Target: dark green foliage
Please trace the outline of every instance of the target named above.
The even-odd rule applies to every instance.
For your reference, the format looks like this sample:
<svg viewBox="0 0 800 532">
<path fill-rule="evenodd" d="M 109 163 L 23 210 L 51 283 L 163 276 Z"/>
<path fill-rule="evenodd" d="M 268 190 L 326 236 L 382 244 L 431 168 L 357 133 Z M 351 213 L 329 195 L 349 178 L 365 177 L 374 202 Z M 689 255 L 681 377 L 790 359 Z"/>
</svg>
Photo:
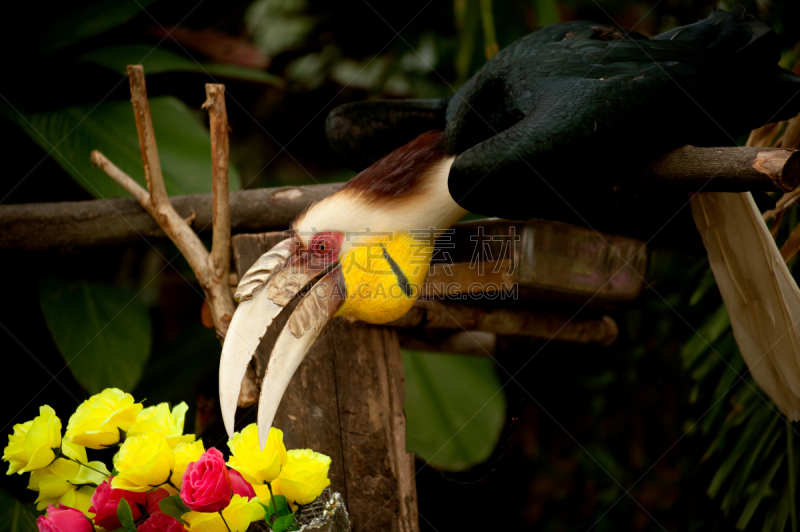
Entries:
<svg viewBox="0 0 800 532">
<path fill-rule="evenodd" d="M 735 527 L 740 530 L 784 531 L 791 523 L 791 530 L 796 530 L 797 522 L 795 485 L 798 472 L 795 457 L 799 450 L 794 437 L 796 426 L 788 421 L 752 379 L 734 341 L 725 307 L 721 304 L 684 345 L 681 353 L 683 364 L 695 383 L 691 398 L 703 410 L 689 428 L 697 428 L 711 441 L 704 455 L 702 468 L 713 468 L 715 472 L 707 490 L 708 496 L 715 500 L 724 514 L 735 518 Z M 699 306 L 707 305 L 706 300 L 719 300 L 718 292 L 711 289 L 706 275 L 691 301 Z"/>
<path fill-rule="evenodd" d="M 269 528 L 274 532 L 282 532 L 296 530 L 299 528 L 294 522 L 295 515 L 292 511 L 286 499 L 283 495 L 276 495 L 269 500 L 269 505 L 262 504 L 265 510 L 265 521 Z"/>
<path fill-rule="evenodd" d="M 136 527 L 133 518 L 132 511 L 128 502 L 126 499 L 122 498 L 119 502 L 116 513 L 121 525 L 120 530 L 123 532 L 136 532 Z"/>
<path fill-rule="evenodd" d="M 109 101 L 104 103 L 69 107 L 52 111 L 21 114 L 6 108 L 3 113 L 15 122 L 38 144 L 56 160 L 73 179 L 95 198 L 106 198 L 129 195 L 100 170 L 94 169 L 89 159 L 92 150 L 99 150 L 141 185 L 146 187 L 132 107 L 129 101 Z M 208 193 L 211 188 L 211 150 L 208 132 L 184 103 L 174 97 L 150 98 L 150 105 L 167 194 L 178 195 Z M 231 190 L 239 189 L 239 177 L 235 168 L 230 171 Z"/>
<path fill-rule="evenodd" d="M 207 74 L 227 80 L 232 79 L 282 86 L 283 82 L 280 78 L 263 71 L 229 64 L 200 63 L 190 58 L 163 48 L 154 48 L 146 44 L 127 44 L 100 48 L 81 56 L 78 60 L 94 63 L 121 74 L 126 72 L 126 66 L 130 64 L 141 64 L 148 76 L 165 73 L 178 72 Z"/>
<path fill-rule="evenodd" d="M 0 488 L 0 523 L 3 523 L 4 530 L 11 532 L 38 532 L 38 527 L 35 520 L 44 513 L 37 511 L 33 505 L 22 503 L 10 496 L 4 489 Z"/>
<path fill-rule="evenodd" d="M 190 511 L 190 510 L 183 502 L 179 495 L 171 495 L 173 496 L 166 497 L 159 502 L 159 507 L 162 513 L 173 517 L 178 520 L 182 524 L 187 524 L 182 518 L 182 516 Z"/>
<path fill-rule="evenodd" d="M 453 471 L 464 470 L 486 460 L 492 452 L 500 435 L 505 417 L 505 395 L 495 374 L 493 360 L 486 358 L 403 351 L 403 364 L 406 383 L 406 399 L 404 407 L 407 420 L 407 450 L 415 452 L 427 462 L 443 469 Z"/>
<path fill-rule="evenodd" d="M 57 275 L 51 275 L 40 282 L 40 299 L 42 310 L 54 340 L 75 377 L 91 395 L 110 387 L 115 387 L 128 391 L 136 387 L 151 350 L 151 323 L 146 307 L 132 290 L 125 288 L 84 281 L 70 282 Z"/>
<path fill-rule="evenodd" d="M 634 308 L 611 311 L 620 328 L 620 341 L 611 349 L 534 341 L 503 352 L 494 372 L 481 360 L 458 361 L 416 354 L 407 360 L 409 442 L 434 464 L 472 469 L 446 475 L 419 461 L 418 489 L 423 530 L 468 529 L 477 521 L 493 528 L 521 530 L 661 530 L 656 521 L 670 530 L 796 530 L 797 438 L 784 419 L 776 415 L 745 371 L 706 262 L 657 251 L 650 259 L 649 287 Z M 204 82 L 226 82 L 232 129 L 233 186 L 259 187 L 345 180 L 354 174 L 330 153 L 322 133 L 326 113 L 337 104 L 374 98 L 449 97 L 486 61 L 484 28 L 489 28 L 479 0 L 368 4 L 360 0 L 217 2 L 78 2 L 54 4 L 13 2 L 3 8 L 7 29 L 0 37 L 6 52 L 0 104 L 7 136 L 3 202 L 83 200 L 124 194 L 101 171 L 89 168 L 88 151 L 99 148 L 143 184 L 124 67 L 129 63 L 144 63 L 168 190 L 174 194 L 210 191 L 209 146 L 201 107 Z M 12 255 L 6 260 L 8 277 L 41 284 L 43 321 L 37 299 L 15 285 L 2 323 L 34 354 L 34 361 L 9 337 L 3 347 L 30 365 L 22 386 L 10 386 L 6 430 L 35 416 L 39 404 L 52 404 L 64 422 L 87 393 L 115 383 L 152 404 L 165 401 L 214 405 L 219 346 L 213 332 L 198 325 L 202 294 L 175 248 L 144 235 L 130 249 L 108 248 L 71 255 Z M 620 25 L 650 35 L 706 17 L 713 3 L 552 0 L 505 2 L 491 1 L 495 37 L 501 49 L 538 26 L 563 20 L 588 20 Z M 175 24 L 245 37 L 267 51 L 271 63 L 266 71 L 216 60 L 153 34 Z M 113 332 L 108 364 L 125 365 L 112 378 L 106 364 L 58 376 L 59 383 L 43 387 L 53 373 L 64 366 L 49 337 L 64 351 L 76 350 L 75 337 L 98 334 L 96 341 Z M 747 8 L 779 31 L 784 52 L 781 66 L 791 68 L 798 55 L 798 6 L 787 2 L 747 3 Z M 0 522 L 18 531 L 34 531 L 37 512 L 27 503 L 35 498 L 21 476 L 3 476 L 3 485 L 16 499 L 0 491 Z M 450 402 L 451 394 L 463 394 L 451 372 L 473 385 L 475 397 Z M 111 315 L 90 332 L 89 301 Z M 223 428 L 211 425 L 201 436 L 209 446 L 225 440 Z M 646 139 L 649 128 L 661 126 L 641 115 L 633 125 Z M 455 434 L 450 450 L 426 449 L 425 441 L 441 442 Z M 459 433 L 460 426 L 477 412 L 477 397 L 494 399 Z M 676 232 L 685 240 L 694 236 L 692 225 Z M 196 415 L 202 429 L 214 410 Z M 706 341 L 692 334 L 686 323 L 694 325 Z M 187 510 L 174 503 L 177 518 Z M 10 320 L 22 308 L 25 319 Z M 71 294 L 70 303 L 52 303 Z M 136 328 L 138 340 L 125 341 Z"/>
</svg>

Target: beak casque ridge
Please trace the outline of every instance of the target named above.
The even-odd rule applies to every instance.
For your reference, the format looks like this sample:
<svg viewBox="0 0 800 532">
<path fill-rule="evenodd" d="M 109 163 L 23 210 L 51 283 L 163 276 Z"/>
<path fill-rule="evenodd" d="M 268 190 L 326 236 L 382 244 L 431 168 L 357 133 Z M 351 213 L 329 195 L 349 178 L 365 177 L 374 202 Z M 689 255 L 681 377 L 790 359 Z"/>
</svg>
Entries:
<svg viewBox="0 0 800 532">
<path fill-rule="evenodd" d="M 276 317 L 305 287 L 308 283 L 328 269 L 327 265 L 305 250 L 298 250 L 291 238 L 281 242 L 259 258 L 243 277 L 239 284 L 235 298 L 240 303 L 233 316 L 223 346 L 220 363 L 219 382 L 220 404 L 224 424 L 228 434 L 231 438 L 235 430 L 235 417 L 242 380 L 249 364 L 264 336 Z M 303 320 L 294 318 L 302 305 L 302 301 L 289 320 L 295 330 Z M 273 365 L 271 357 L 266 374 Z M 263 386 L 260 405 L 264 403 Z M 275 410 L 268 420 L 270 425 Z"/>
<path fill-rule="evenodd" d="M 270 355 L 268 365 L 262 384 L 259 402 L 257 422 L 261 449 L 263 450 L 280 401 L 292 377 L 328 322 L 335 314 L 345 299 L 345 285 L 341 267 L 337 266 L 319 280 L 303 298 L 294 310 L 278 338 Z"/>
</svg>

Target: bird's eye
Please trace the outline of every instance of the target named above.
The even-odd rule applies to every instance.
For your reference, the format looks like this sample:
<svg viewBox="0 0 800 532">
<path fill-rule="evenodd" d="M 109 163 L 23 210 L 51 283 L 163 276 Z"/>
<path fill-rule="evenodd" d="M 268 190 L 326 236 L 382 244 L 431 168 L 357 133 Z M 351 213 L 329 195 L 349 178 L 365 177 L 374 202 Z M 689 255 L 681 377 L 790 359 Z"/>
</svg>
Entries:
<svg viewBox="0 0 800 532">
<path fill-rule="evenodd" d="M 318 257 L 327 260 L 332 260 L 338 257 L 341 239 L 342 239 L 340 234 L 331 232 L 322 232 L 324 233 L 319 233 L 312 238 L 308 247 L 311 252 Z"/>
</svg>

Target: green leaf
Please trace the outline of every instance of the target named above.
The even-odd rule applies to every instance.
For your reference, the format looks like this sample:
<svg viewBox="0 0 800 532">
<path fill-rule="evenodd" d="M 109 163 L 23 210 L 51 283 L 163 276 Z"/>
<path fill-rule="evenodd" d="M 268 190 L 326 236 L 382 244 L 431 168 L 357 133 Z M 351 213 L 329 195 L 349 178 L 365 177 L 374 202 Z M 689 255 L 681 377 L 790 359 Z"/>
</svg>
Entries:
<svg viewBox="0 0 800 532">
<path fill-rule="evenodd" d="M 260 503 L 263 508 L 264 508 L 265 512 L 265 516 L 264 518 L 267 523 L 269 523 L 272 516 L 275 515 L 273 511 L 272 506 L 271 504 L 266 504 Z"/>
<path fill-rule="evenodd" d="M 34 505 L 22 503 L 7 493 L 4 489 L 0 488 L 0 521 L 8 532 L 38 532 L 38 527 L 35 520 L 44 513 L 36 510 Z"/>
<path fill-rule="evenodd" d="M 506 405 L 500 382 L 496 375 L 492 360 L 485 358 L 403 351 L 406 392 L 405 410 L 407 419 L 407 450 L 416 452 L 420 457 L 439 468 L 455 471 L 464 470 L 487 459 L 492 452 L 504 425 Z"/>
<path fill-rule="evenodd" d="M 755 445 L 751 445 L 747 450 L 747 460 L 741 465 L 736 468 L 736 476 L 729 491 L 732 493 L 732 502 L 731 507 L 738 502 L 738 498 L 737 494 L 742 492 L 750 479 L 750 474 L 756 464 L 761 464 L 769 455 L 781 435 L 781 430 L 774 430 L 777 423 L 781 418 L 775 415 L 769 425 L 761 431 L 760 437 Z"/>
<path fill-rule="evenodd" d="M 713 344 L 719 337 L 724 332 L 730 327 L 730 322 L 726 307 L 722 304 L 714 313 L 683 346 L 681 353 L 684 369 L 692 367 L 700 355 L 702 355 L 708 348 L 709 344 Z"/>
<path fill-rule="evenodd" d="M 290 514 L 280 517 L 273 522 L 272 525 L 273 532 L 283 532 L 288 529 L 294 525 L 294 514 Z"/>
<path fill-rule="evenodd" d="M 481 19 L 483 28 L 485 52 L 488 59 L 499 51 L 497 41 L 494 20 L 492 5 L 492 0 L 479 0 L 481 12 Z"/>
<path fill-rule="evenodd" d="M 183 515 L 191 511 L 183 502 L 179 495 L 171 495 L 173 496 L 166 497 L 159 502 L 159 506 L 162 512 L 175 518 L 182 524 L 186 525 L 187 523 L 182 518 Z"/>
<path fill-rule="evenodd" d="M 704 268 L 705 270 L 704 275 L 695 291 L 692 294 L 689 300 L 689 305 L 694 306 L 703 298 L 710 288 L 716 285 L 715 279 L 712 271 L 704 261 Z"/>
<path fill-rule="evenodd" d="M 729 392 L 736 382 L 746 369 L 743 357 L 738 354 L 729 358 L 729 365 L 724 366 L 722 375 L 715 389 L 713 397 L 715 401 L 721 398 Z M 719 356 L 717 354 L 709 355 L 718 358 L 723 355 L 718 348 Z"/>
<path fill-rule="evenodd" d="M 194 397 L 202 381 L 218 370 L 220 345 L 213 329 L 207 328 L 198 323 L 187 327 L 173 339 L 156 345 L 144 369 L 143 375 L 137 387 L 130 392 L 137 398 L 147 397 L 150 404 L 174 401 L 176 397 Z"/>
<path fill-rule="evenodd" d="M 455 61 L 455 67 L 459 80 L 463 83 L 475 71 L 472 67 L 478 54 L 476 53 L 477 45 L 476 41 L 479 35 L 480 17 L 480 12 L 478 6 L 478 0 L 463 0 L 460 11 L 455 12 L 459 23 L 459 42 L 457 55 Z M 480 54 L 481 66 L 485 61 L 484 54 Z"/>
<path fill-rule="evenodd" d="M 556 0 L 534 0 L 535 12 L 538 25 L 543 26 L 560 22 L 560 16 L 557 5 Z"/>
<path fill-rule="evenodd" d="M 769 486 L 775 474 L 779 468 L 786 454 L 782 453 L 775 461 L 767 472 L 758 483 L 754 493 L 745 507 L 736 525 L 737 530 L 744 530 L 758 507 L 762 499 L 770 495 L 771 490 Z"/>
<path fill-rule="evenodd" d="M 155 0 L 119 0 L 112 2 L 104 0 L 97 0 L 87 5 L 70 3 L 58 13 L 50 12 L 47 17 L 43 17 L 40 22 L 43 26 L 40 31 L 41 39 L 39 49 L 43 52 L 47 52 L 57 50 L 105 32 L 121 25 L 133 18 Z M 48 11 L 52 8 L 48 6 Z"/>
<path fill-rule="evenodd" d="M 133 517 L 132 511 L 127 500 L 123 498 L 121 498 L 118 505 L 116 513 L 121 525 L 121 530 L 128 532 L 136 532 L 136 528 Z"/>
<path fill-rule="evenodd" d="M 100 48 L 82 56 L 80 60 L 94 63 L 124 75 L 126 71 L 126 66 L 132 64 L 142 64 L 148 76 L 169 72 L 187 72 L 205 74 L 209 76 L 243 80 L 280 86 L 284 85 L 283 80 L 262 70 L 257 70 L 235 65 L 199 63 L 192 59 L 161 47 L 155 48 L 149 44 L 127 44 Z"/>
<path fill-rule="evenodd" d="M 144 365 L 150 355 L 151 341 L 151 324 L 147 309 L 131 290 L 83 281 L 67 281 L 53 274 L 40 282 L 40 302 L 47 325 L 55 342 L 78 382 L 92 395 L 110 387 L 115 387 L 125 390 L 133 389 L 141 377 Z"/>
<path fill-rule="evenodd" d="M 707 492 L 710 497 L 715 497 L 725 481 L 733 471 L 739 460 L 747 449 L 751 447 L 752 440 L 761 434 L 761 429 L 767 420 L 762 416 L 753 416 L 749 421 L 747 426 L 739 437 L 736 446 L 728 455 L 720 466 L 712 480 Z"/>
<path fill-rule="evenodd" d="M 15 122 L 38 144 L 58 162 L 66 172 L 91 194 L 98 198 L 129 195 L 101 170 L 93 168 L 89 159 L 91 151 L 98 150 L 141 185 L 146 187 L 131 101 L 110 101 L 96 105 L 78 106 L 52 111 L 21 114 L 7 107 L 1 108 L 7 117 Z M 169 195 L 201 194 L 211 192 L 211 154 L 209 132 L 186 105 L 175 97 L 150 98 L 150 106 L 165 185 Z M 240 179 L 237 171 L 231 166 L 229 173 L 231 191 L 240 189 Z"/>
<path fill-rule="evenodd" d="M 784 490 L 775 512 L 769 512 L 764 524 L 763 530 L 768 530 L 778 532 L 784 532 L 786 528 L 786 523 L 790 513 L 791 493 L 787 486 Z M 769 524 L 771 524 L 771 528 L 767 528 Z M 794 504 L 791 505 L 793 508 Z"/>
<path fill-rule="evenodd" d="M 287 499 L 282 495 L 276 495 L 270 499 L 270 514 L 275 515 L 282 517 L 289 515 L 292 513 L 289 508 Z"/>
</svg>

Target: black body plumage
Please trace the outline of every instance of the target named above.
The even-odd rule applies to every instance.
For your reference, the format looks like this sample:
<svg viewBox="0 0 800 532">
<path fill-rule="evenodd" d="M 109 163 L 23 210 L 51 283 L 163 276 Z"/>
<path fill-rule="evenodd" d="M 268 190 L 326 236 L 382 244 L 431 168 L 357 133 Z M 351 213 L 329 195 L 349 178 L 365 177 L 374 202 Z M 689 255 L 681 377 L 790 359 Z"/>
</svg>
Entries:
<svg viewBox="0 0 800 532">
<path fill-rule="evenodd" d="M 516 219 L 540 217 L 590 224 L 614 230 L 614 218 L 621 213 L 627 221 L 637 212 L 598 210 L 597 203 L 620 206 L 612 186 L 626 173 L 661 153 L 683 145 L 733 145 L 738 135 L 767 123 L 786 119 L 800 112 L 800 78 L 776 66 L 781 54 L 776 34 L 760 21 L 738 9 L 731 12 L 715 11 L 706 19 L 648 39 L 637 33 L 587 21 L 572 22 L 544 27 L 500 51 L 452 97 L 439 100 L 373 101 L 345 105 L 331 111 L 325 128 L 333 149 L 359 169 L 426 130 L 444 129 L 448 151 L 457 156 L 449 177 L 450 196 L 465 209 L 481 214 Z"/>
</svg>

